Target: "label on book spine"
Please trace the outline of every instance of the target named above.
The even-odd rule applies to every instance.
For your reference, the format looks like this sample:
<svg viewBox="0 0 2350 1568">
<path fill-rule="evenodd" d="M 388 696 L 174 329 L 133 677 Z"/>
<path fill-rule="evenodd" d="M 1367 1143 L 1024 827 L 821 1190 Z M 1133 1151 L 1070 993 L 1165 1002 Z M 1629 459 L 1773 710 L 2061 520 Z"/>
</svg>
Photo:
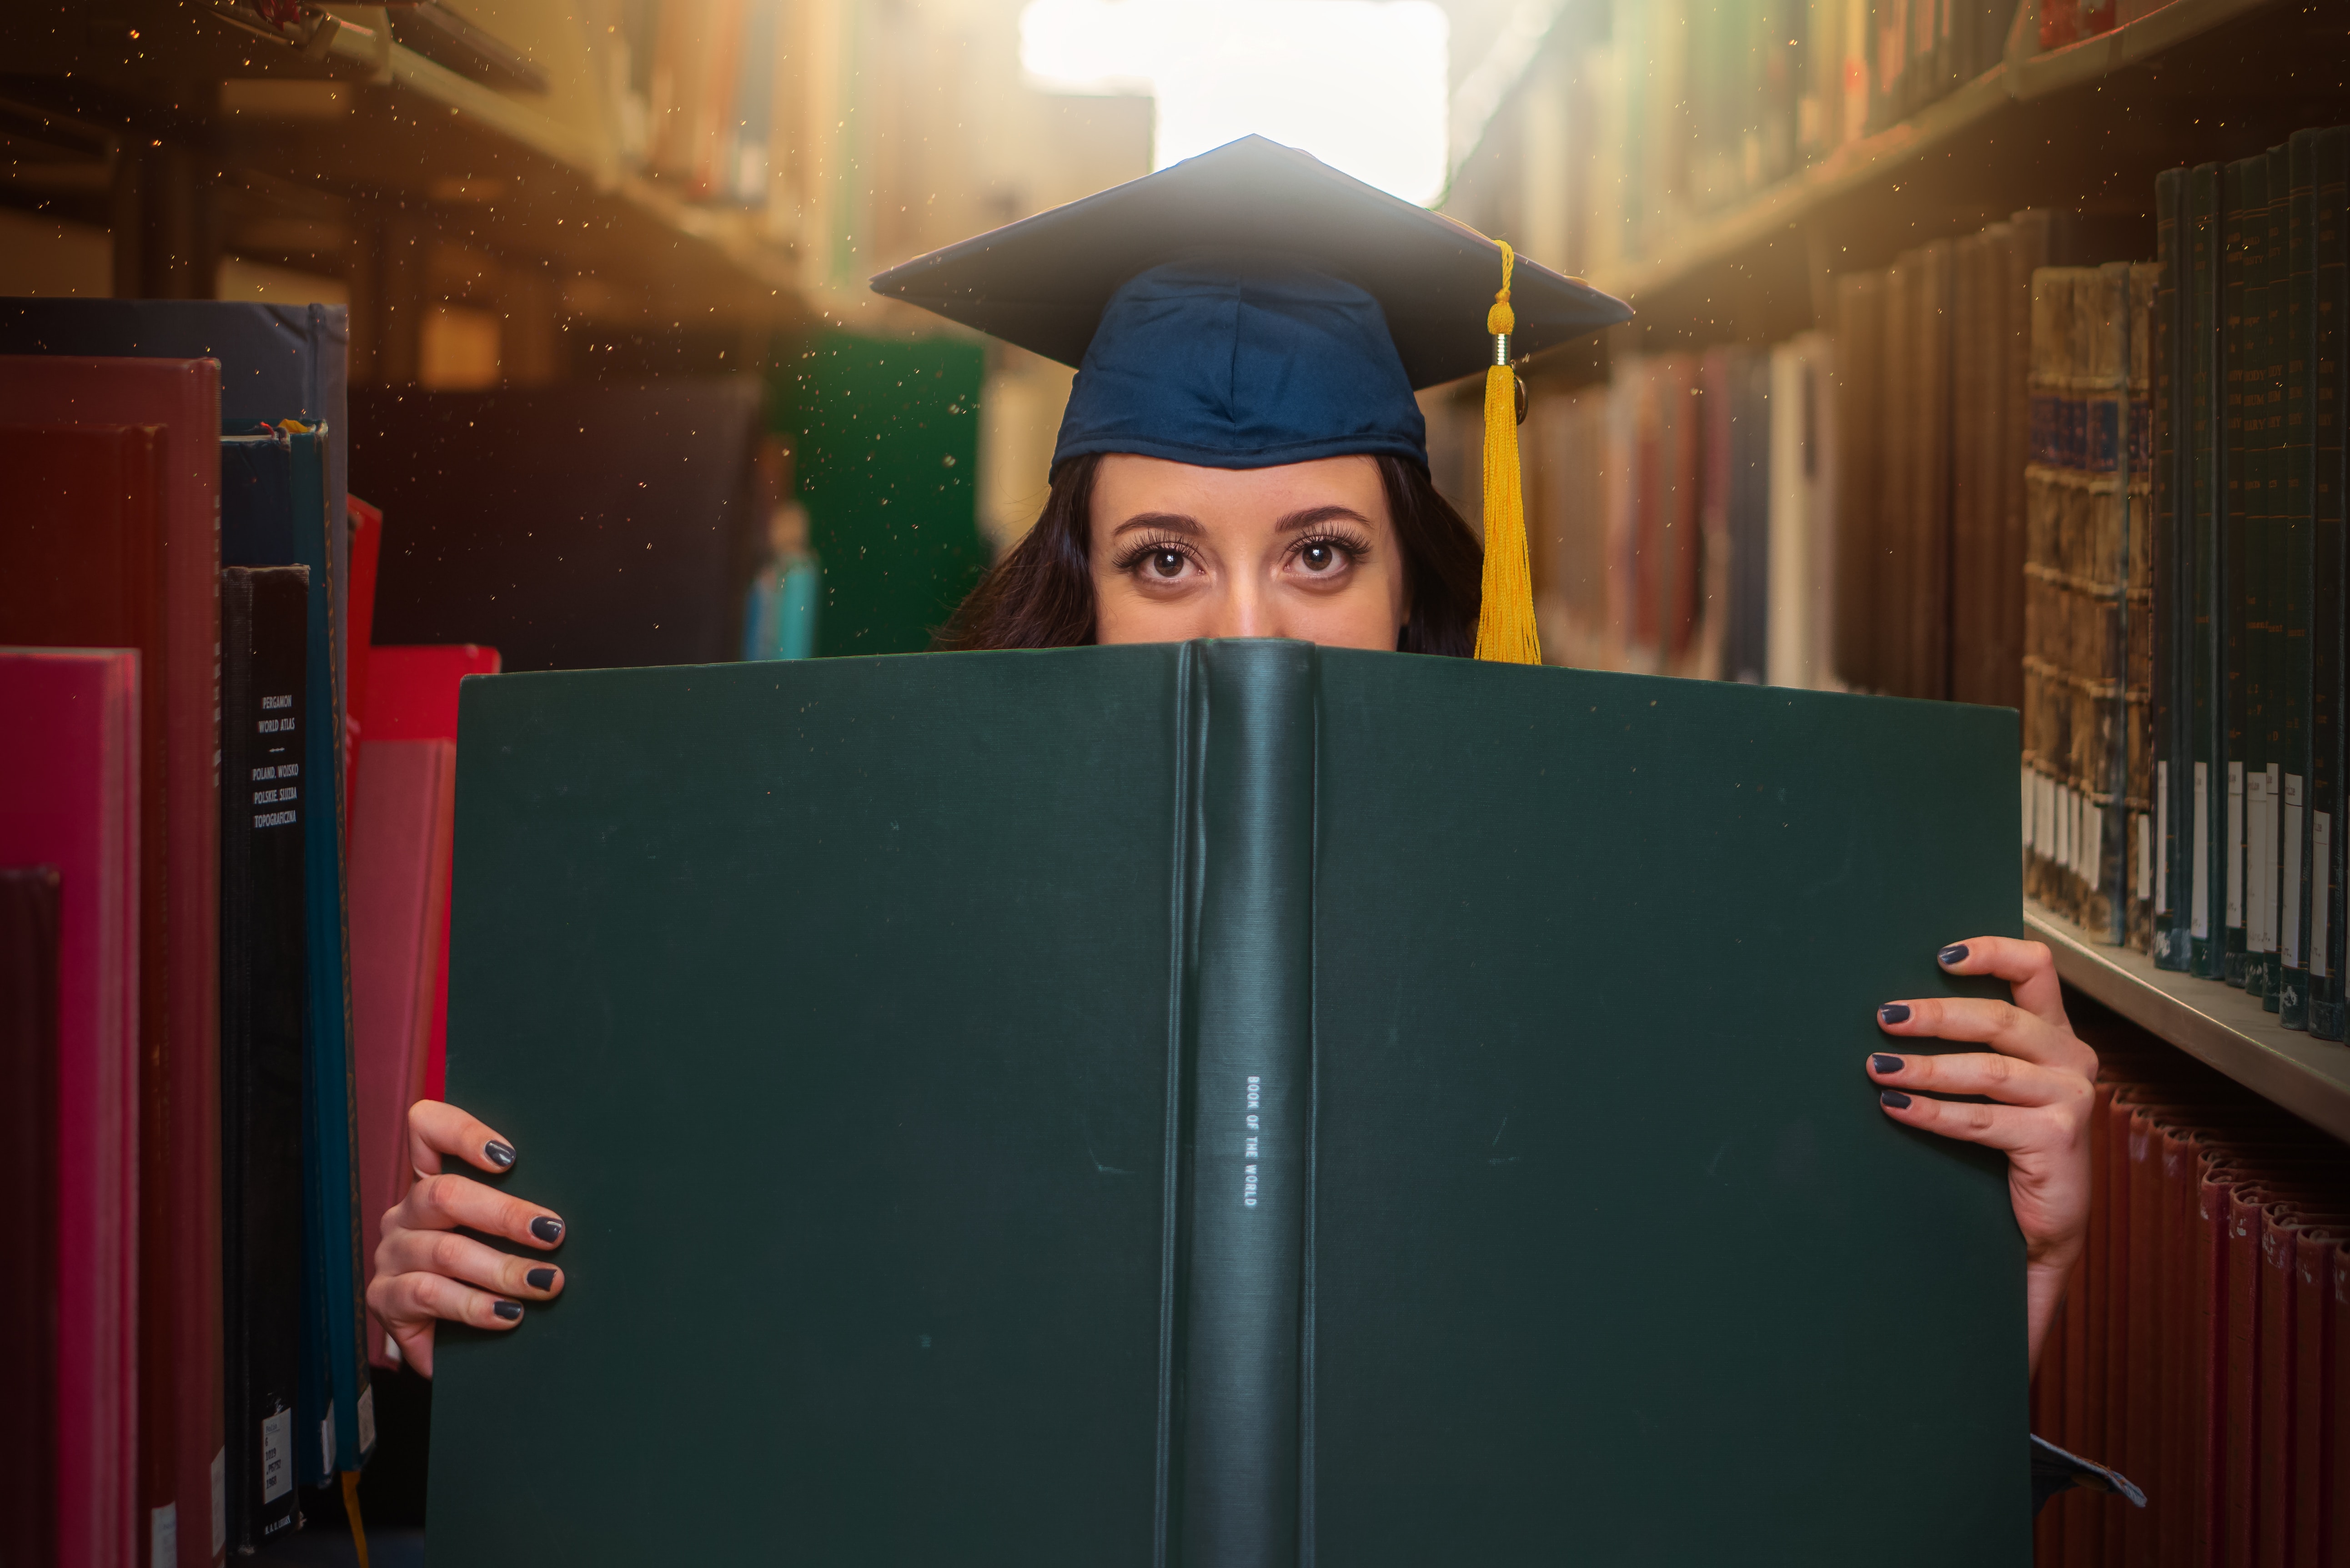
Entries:
<svg viewBox="0 0 2350 1568">
<path fill-rule="evenodd" d="M 2262 870 L 2262 905 L 2263 922 L 2262 953 L 2276 953 L 2280 949 L 2279 909 L 2282 784 L 2281 764 L 2272 763 L 2265 769 L 2267 784 L 2260 848 Z"/>
<path fill-rule="evenodd" d="M 2327 956 L 2330 921 L 2330 884 L 2331 813 L 2323 812 L 2311 813 L 2311 931 L 2309 967 L 2314 979 L 2325 979 L 2330 973 Z"/>
<path fill-rule="evenodd" d="M 293 1414 L 282 1407 L 261 1422 L 261 1462 L 262 1499 L 265 1503 L 273 1502 L 291 1490 L 294 1483 L 292 1467 Z"/>
<path fill-rule="evenodd" d="M 2171 819 L 2168 802 L 2168 762 L 2158 761 L 2156 767 L 2156 808 L 2152 823 L 2148 825 L 2146 841 L 2153 864 L 2153 898 L 2157 913 L 2172 914 L 2168 878 L 2168 857 L 2167 853 L 2153 851 L 2152 845 L 2157 837 L 2167 837 Z"/>
<path fill-rule="evenodd" d="M 2243 826 L 2245 782 L 2243 765 L 2240 761 L 2230 761 L 2228 770 L 2227 837 L 2225 846 L 2227 857 L 2226 881 L 2226 926 L 2239 929 L 2243 926 Z"/>
<path fill-rule="evenodd" d="M 2243 883 L 2246 901 L 2241 919 L 2247 951 L 2258 952 L 2271 950 L 2267 916 L 2273 903 L 2269 895 L 2266 857 L 2262 852 L 2267 841 L 2268 788 L 2266 770 L 2252 770 L 2246 775 L 2243 811 L 2245 838 Z"/>
<path fill-rule="evenodd" d="M 2145 813 L 2131 814 L 2130 824 L 2135 866 L 2134 897 L 2140 901 L 2149 900 L 2154 897 L 2155 878 L 2154 865 L 2156 858 L 2151 850 L 2150 819 Z"/>
<path fill-rule="evenodd" d="M 2209 836 L 2209 763 L 2199 760 L 2192 764 L 2191 813 L 2190 939 L 2208 940 L 2210 934 L 2209 885 L 2210 853 Z"/>
<path fill-rule="evenodd" d="M 2302 969 L 2303 962 L 2301 943 L 2301 877 L 2303 805 L 2303 780 L 2299 775 L 2286 774 L 2283 778 L 2284 813 L 2282 824 L 2282 892 L 2280 914 L 2282 927 L 2280 945 L 2284 965 L 2290 969 Z"/>
</svg>

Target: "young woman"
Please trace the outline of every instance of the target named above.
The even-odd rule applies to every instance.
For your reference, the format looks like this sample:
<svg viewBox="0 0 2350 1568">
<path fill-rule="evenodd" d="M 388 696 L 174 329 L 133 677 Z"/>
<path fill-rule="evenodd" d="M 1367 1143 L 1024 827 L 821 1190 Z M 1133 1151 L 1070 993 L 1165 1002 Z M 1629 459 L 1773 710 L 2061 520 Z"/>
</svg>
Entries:
<svg viewBox="0 0 2350 1568">
<path fill-rule="evenodd" d="M 1327 244 L 1314 264 L 1253 250 L 1140 266 L 1113 257 L 1111 284 L 1069 306 L 1076 329 L 1003 283 L 1004 253 L 1036 259 L 1001 234 L 888 274 L 876 284 L 1047 351 L 1083 355 L 1042 517 L 962 605 L 941 639 L 947 648 L 985 649 L 1230 638 L 1288 638 L 1347 648 L 1467 657 L 1495 597 L 1477 537 L 1431 485 L 1413 386 L 1467 374 L 1477 366 L 1390 325 L 1433 275 L 1492 277 L 1504 259 L 1492 245 L 1416 209 L 1405 209 L 1379 253 L 1403 280 L 1381 286 Z M 2088 1200 L 2087 1128 L 2096 1058 L 2069 1027 L 2047 950 L 1998 936 L 1967 936 L 1932 956 L 1946 972 L 2006 981 L 2013 1002 L 1940 997 L 1888 1000 L 1877 1012 L 1887 1046 L 1854 1066 L 1879 1086 L 1883 1116 L 2006 1154 L 2014 1215 L 2028 1246 L 2028 1325 L 2034 1359 L 2083 1241 Z M 437 1320 L 507 1329 L 563 1288 L 560 1215 L 459 1173 L 456 1164 L 502 1173 L 517 1162 L 515 1142 L 452 1106 L 424 1101 L 410 1115 L 416 1186 L 384 1219 L 369 1304 L 413 1366 L 429 1376 Z M 1185 164 L 1121 191 L 1160 182 L 1159 205 L 1080 203 L 1149 259 L 1170 237 L 1149 228 L 1170 203 L 1185 215 L 1170 231 L 1189 242 L 1249 233 L 1311 203 L 1275 179 L 1277 202 L 1226 171 L 1212 210 L 1165 197 Z M 1539 348 L 1624 312 L 1573 281 L 1530 268 L 1518 272 L 1516 323 L 1497 309 L 1497 335 L 1521 326 L 1520 348 Z M 1979 1048 L 1913 1057 L 1899 1047 L 1911 1037 Z M 1228 234 L 1201 234 L 1201 210 L 1222 212 Z M 466 1237 L 462 1229 L 514 1242 L 519 1256 Z M 1927 1090 L 1983 1100 L 1937 1101 Z"/>
</svg>

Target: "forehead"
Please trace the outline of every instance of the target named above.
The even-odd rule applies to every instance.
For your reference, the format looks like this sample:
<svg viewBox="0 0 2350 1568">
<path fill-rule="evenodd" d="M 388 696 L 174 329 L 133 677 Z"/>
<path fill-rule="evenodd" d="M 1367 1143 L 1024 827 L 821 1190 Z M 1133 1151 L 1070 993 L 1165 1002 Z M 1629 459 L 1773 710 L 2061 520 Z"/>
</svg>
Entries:
<svg viewBox="0 0 2350 1568">
<path fill-rule="evenodd" d="M 1125 453 L 1110 453 L 1101 458 L 1092 490 L 1093 520 L 1113 527 L 1138 514 L 1160 513 L 1186 515 L 1202 524 L 1255 522 L 1272 523 L 1304 508 L 1343 506 L 1377 524 L 1388 521 L 1385 493 L 1377 461 L 1367 455 L 1347 455 L 1255 469 L 1211 468 Z"/>
</svg>

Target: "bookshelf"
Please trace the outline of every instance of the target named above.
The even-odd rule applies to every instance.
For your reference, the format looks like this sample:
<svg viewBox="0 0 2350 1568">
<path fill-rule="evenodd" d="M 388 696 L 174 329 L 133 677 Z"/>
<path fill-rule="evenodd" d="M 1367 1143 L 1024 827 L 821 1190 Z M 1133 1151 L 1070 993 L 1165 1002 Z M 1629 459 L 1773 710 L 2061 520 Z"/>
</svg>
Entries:
<svg viewBox="0 0 2350 1568">
<path fill-rule="evenodd" d="M 2259 1002 L 2223 983 L 2158 970 L 2147 953 L 2095 943 L 2073 920 L 2029 900 L 2023 911 L 2027 934 L 2049 945 L 2063 981 L 2256 1093 L 2334 1136 L 2350 1141 L 2350 1046 L 2278 1026 L 2276 1014 L 2262 1011 Z"/>
<path fill-rule="evenodd" d="M 1729 341 L 1768 344 L 1829 322 L 1835 275 L 1887 265 L 1901 252 L 1939 237 L 1960 237 L 2026 207 L 2055 209 L 2144 230 L 2135 253 L 2153 254 L 2152 180 L 2163 169 L 2283 140 L 2294 128 L 2327 122 L 2338 97 L 2347 40 L 2324 7 L 2277 0 L 2172 0 L 2101 36 L 2037 52 L 2030 4 L 1989 66 L 1898 118 L 1841 141 L 1811 123 L 1837 118 L 1835 100 L 1807 95 L 1801 132 L 1751 104 L 1713 111 L 1715 120 L 1763 114 L 1760 138 L 1788 170 L 1774 180 L 1700 164 L 1700 148 L 1659 159 L 1653 149 L 1691 138 L 1704 87 L 1692 80 L 1663 85 L 1689 62 L 1654 40 L 1609 43 L 1605 26 L 1560 24 L 1457 169 L 1444 210 L 1631 301 L 1639 314 L 1600 349 L 1563 350 L 1530 367 L 1562 387 L 1604 379 L 1612 356 Z M 1664 100 L 1676 105 L 1670 125 L 1656 118 Z M 1808 138 L 1792 152 L 1771 138 Z"/>
<path fill-rule="evenodd" d="M 1842 201 L 1887 191 L 1930 153 L 1945 149 L 1969 131 L 1989 129 L 2020 105 L 2090 87 L 2246 14 L 2271 6 L 2275 0 L 2172 0 L 2161 8 L 2105 34 L 2041 54 L 2022 54 L 2012 38 L 2008 58 L 1902 122 L 1846 144 L 1771 189 L 1668 235 L 1651 258 L 1627 261 L 1596 271 L 1589 282 L 1632 301 L 1671 292 L 1700 271 L 1816 217 Z"/>
</svg>

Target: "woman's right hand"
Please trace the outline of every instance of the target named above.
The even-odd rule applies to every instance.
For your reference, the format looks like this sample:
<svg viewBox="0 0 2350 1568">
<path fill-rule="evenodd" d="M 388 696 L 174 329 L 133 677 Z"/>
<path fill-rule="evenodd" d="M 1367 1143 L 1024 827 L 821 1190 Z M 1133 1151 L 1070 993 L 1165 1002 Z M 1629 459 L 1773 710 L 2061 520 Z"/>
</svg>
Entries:
<svg viewBox="0 0 2350 1568">
<path fill-rule="evenodd" d="M 542 1253 L 556 1247 L 564 1233 L 563 1220 L 549 1210 L 465 1177 L 442 1171 L 442 1156 L 455 1156 L 484 1170 L 504 1172 L 515 1163 L 515 1147 L 486 1125 L 446 1103 L 422 1099 L 411 1106 L 409 1120 L 414 1182 L 400 1203 L 384 1212 L 367 1305 L 393 1338 L 405 1360 L 425 1377 L 432 1376 L 434 1325 L 442 1318 L 486 1329 L 511 1329 L 523 1317 L 523 1302 L 550 1300 L 563 1289 L 562 1270 L 536 1257 L 509 1255 L 458 1231 L 462 1229 L 506 1239 Z"/>
</svg>

